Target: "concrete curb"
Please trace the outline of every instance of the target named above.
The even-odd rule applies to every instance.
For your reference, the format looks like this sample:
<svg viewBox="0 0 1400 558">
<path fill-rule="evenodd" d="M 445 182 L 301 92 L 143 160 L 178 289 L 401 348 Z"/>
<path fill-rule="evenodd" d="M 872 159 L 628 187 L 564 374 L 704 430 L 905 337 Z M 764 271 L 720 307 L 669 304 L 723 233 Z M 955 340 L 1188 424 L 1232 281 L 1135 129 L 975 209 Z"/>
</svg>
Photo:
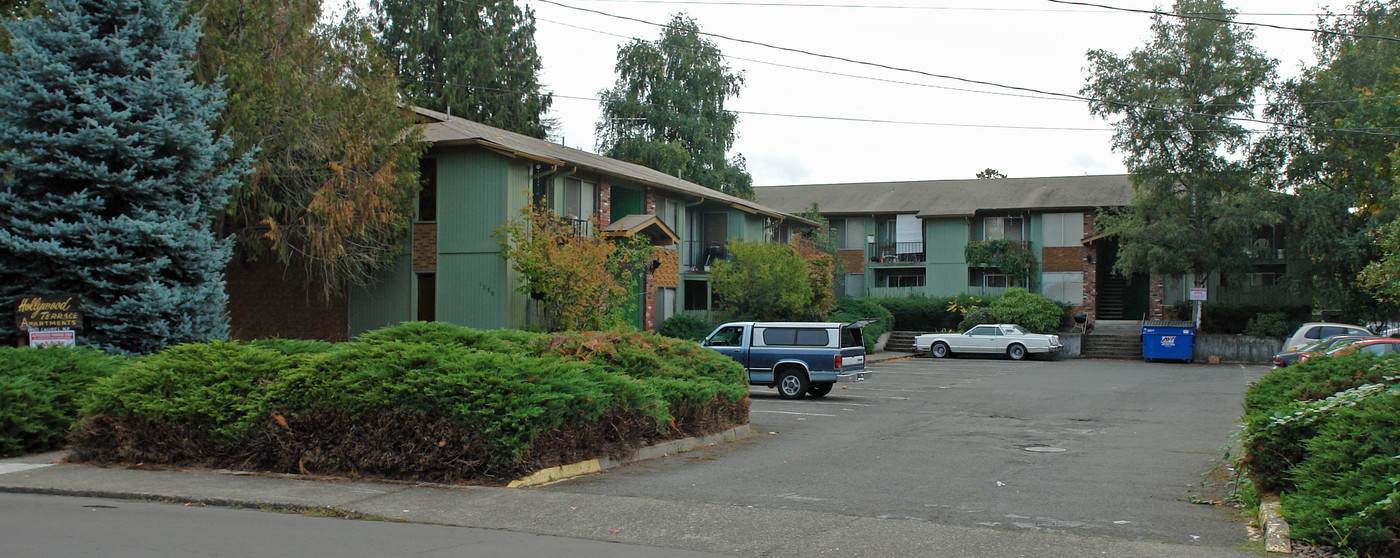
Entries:
<svg viewBox="0 0 1400 558">
<path fill-rule="evenodd" d="M 745 424 L 718 433 L 700 437 L 690 437 L 678 440 L 664 442 L 637 450 L 626 456 L 619 459 L 608 457 L 600 458 L 544 469 L 510 482 L 507 488 L 517 488 L 541 486 L 583 475 L 590 474 L 638 461 L 668 456 L 673 453 L 684 453 L 699 447 L 719 443 L 736 441 L 752 435 L 750 425 Z"/>
<path fill-rule="evenodd" d="M 1259 511 L 1259 521 L 1264 534 L 1266 552 L 1291 553 L 1290 526 L 1283 517 L 1281 511 L 1281 505 L 1277 497 L 1270 496 L 1261 501 Z"/>
</svg>

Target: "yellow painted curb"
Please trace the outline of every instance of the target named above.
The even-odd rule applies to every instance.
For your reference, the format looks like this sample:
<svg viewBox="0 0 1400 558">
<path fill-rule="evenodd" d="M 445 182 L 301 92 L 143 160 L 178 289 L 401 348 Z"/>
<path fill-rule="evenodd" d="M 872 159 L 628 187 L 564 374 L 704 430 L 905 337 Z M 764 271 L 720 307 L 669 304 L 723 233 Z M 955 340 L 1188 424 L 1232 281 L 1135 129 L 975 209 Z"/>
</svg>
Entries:
<svg viewBox="0 0 1400 558">
<path fill-rule="evenodd" d="M 587 474 L 595 473 L 602 470 L 598 459 L 591 459 L 586 461 L 548 468 L 511 482 L 508 487 L 513 488 L 537 485 Z"/>
<path fill-rule="evenodd" d="M 513 488 L 523 488 L 543 485 L 583 475 L 595 473 L 627 463 L 686 452 L 701 446 L 733 441 L 748 437 L 751 433 L 750 425 L 746 424 L 719 433 L 701 437 L 692 437 L 679 440 L 665 442 L 635 451 L 629 456 L 621 459 L 599 458 L 544 469 L 510 482 L 506 487 Z"/>
</svg>

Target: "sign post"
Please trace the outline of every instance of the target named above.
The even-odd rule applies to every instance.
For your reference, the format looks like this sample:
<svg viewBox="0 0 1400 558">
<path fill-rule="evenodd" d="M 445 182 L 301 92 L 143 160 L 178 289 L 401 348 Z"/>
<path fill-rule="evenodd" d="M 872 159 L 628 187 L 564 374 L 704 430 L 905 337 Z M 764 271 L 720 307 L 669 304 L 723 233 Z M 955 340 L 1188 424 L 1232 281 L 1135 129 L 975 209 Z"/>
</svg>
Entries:
<svg viewBox="0 0 1400 558">
<path fill-rule="evenodd" d="M 1194 287 L 1190 289 L 1190 300 L 1194 302 L 1193 318 L 1194 326 L 1199 331 L 1201 324 L 1201 313 L 1202 303 L 1208 299 L 1208 292 L 1207 288 L 1196 288 Z"/>
</svg>

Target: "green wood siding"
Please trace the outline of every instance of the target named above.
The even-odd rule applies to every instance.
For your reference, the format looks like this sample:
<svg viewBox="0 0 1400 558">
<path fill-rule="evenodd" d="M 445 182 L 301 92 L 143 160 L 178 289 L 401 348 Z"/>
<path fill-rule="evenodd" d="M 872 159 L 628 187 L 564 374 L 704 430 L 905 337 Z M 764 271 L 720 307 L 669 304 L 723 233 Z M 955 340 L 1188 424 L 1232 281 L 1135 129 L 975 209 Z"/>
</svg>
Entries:
<svg viewBox="0 0 1400 558">
<path fill-rule="evenodd" d="M 411 254 L 404 254 L 397 259 L 393 268 L 376 274 L 376 280 L 369 287 L 352 289 L 348 297 L 348 335 L 352 337 L 368 331 L 414 319 L 415 315 L 415 277 L 411 270 Z"/>
<path fill-rule="evenodd" d="M 615 184 L 611 188 L 610 220 L 616 221 L 628 215 L 643 214 L 643 195 L 641 191 L 619 186 Z"/>
<path fill-rule="evenodd" d="M 519 216 L 519 210 L 529 203 L 532 165 L 525 161 L 507 159 L 487 151 L 472 149 L 445 152 L 439 156 L 438 194 L 439 198 L 437 292 L 436 320 L 465 326 L 490 329 L 519 327 L 525 324 L 525 297 L 515 290 L 519 280 L 501 255 L 495 231 L 496 227 Z"/>
<path fill-rule="evenodd" d="M 926 292 L 931 296 L 947 296 L 959 294 L 968 291 L 968 267 L 965 261 L 965 250 L 969 237 L 969 222 L 963 218 L 924 219 L 924 234 L 927 241 L 925 246 L 927 259 Z"/>
</svg>

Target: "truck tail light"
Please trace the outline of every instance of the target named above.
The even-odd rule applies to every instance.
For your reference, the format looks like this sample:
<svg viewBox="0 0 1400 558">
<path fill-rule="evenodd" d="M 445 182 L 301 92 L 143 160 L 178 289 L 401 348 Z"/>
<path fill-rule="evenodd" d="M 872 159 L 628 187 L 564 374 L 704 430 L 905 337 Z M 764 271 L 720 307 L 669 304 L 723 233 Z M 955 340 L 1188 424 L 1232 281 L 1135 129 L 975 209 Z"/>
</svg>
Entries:
<svg viewBox="0 0 1400 558">
<path fill-rule="evenodd" d="M 834 358 L 834 367 L 837 371 L 841 370 L 842 366 L 842 355 L 837 354 Z"/>
</svg>

